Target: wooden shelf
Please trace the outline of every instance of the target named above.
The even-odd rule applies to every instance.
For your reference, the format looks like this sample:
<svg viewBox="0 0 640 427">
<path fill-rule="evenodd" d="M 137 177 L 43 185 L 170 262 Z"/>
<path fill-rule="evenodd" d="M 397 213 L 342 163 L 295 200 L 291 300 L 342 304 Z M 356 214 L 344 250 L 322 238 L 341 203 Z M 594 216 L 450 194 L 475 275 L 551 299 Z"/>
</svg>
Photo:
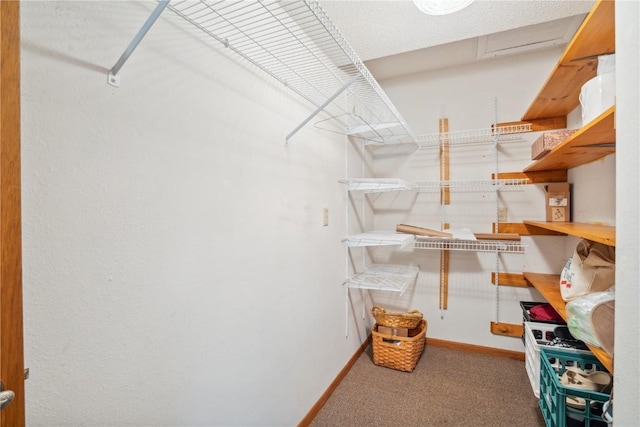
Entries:
<svg viewBox="0 0 640 427">
<path fill-rule="evenodd" d="M 585 126 L 557 145 L 544 157 L 534 162 L 524 169 L 524 173 L 557 170 L 565 170 L 585 164 L 609 155 L 615 153 L 616 134 L 615 129 L 615 106 L 613 106 Z"/>
<path fill-rule="evenodd" d="M 597 56 L 615 52 L 615 2 L 611 0 L 600 0 L 594 6 L 583 22 L 549 77 L 523 117 L 522 121 L 533 120 L 561 116 L 565 116 L 579 105 L 579 96 L 582 85 L 592 78 L 596 76 L 598 61 Z"/>
<path fill-rule="evenodd" d="M 615 227 L 611 226 L 584 223 L 564 222 L 525 221 L 523 223 L 529 226 L 539 227 L 545 229 L 583 238 L 611 246 L 615 246 L 616 242 Z"/>
<path fill-rule="evenodd" d="M 566 311 L 566 303 L 561 297 L 559 285 L 560 277 L 559 275 L 524 272 L 524 279 L 532 285 L 558 313 L 565 321 L 567 320 Z M 605 351 L 592 345 L 588 345 L 589 349 L 594 355 L 607 369 L 612 374 L 614 373 L 613 368 L 613 360 Z"/>
</svg>

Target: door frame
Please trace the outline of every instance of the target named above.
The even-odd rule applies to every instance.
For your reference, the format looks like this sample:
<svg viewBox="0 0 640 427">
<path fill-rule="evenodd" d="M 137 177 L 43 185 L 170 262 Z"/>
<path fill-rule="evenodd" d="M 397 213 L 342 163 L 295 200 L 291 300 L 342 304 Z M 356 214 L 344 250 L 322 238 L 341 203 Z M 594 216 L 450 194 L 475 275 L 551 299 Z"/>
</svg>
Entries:
<svg viewBox="0 0 640 427">
<path fill-rule="evenodd" d="M 20 36 L 19 17 L 20 1 L 0 1 L 0 379 L 4 382 L 6 389 L 14 391 L 15 395 L 14 401 L 0 412 L 0 427 L 23 427 L 25 423 L 25 406 L 23 324 L 22 267 L 21 206 L 20 109 Z"/>
</svg>

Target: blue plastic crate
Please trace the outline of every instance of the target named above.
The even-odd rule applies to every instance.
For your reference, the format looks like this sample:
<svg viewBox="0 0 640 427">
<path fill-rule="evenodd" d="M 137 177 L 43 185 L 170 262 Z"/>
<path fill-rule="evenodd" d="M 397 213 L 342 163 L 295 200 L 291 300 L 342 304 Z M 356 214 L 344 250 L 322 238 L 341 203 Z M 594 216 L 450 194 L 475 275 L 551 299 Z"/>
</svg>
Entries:
<svg viewBox="0 0 640 427">
<path fill-rule="evenodd" d="M 607 423 L 602 420 L 602 406 L 610 398 L 609 394 L 566 387 L 561 384 L 559 377 L 566 371 L 567 367 L 574 366 L 587 371 L 596 370 L 607 371 L 595 356 L 565 349 L 560 352 L 552 347 L 540 347 L 540 389 L 539 404 L 547 427 L 571 427 L 575 426 L 596 427 L 607 427 Z M 568 395 L 585 399 L 584 409 L 578 409 L 566 404 Z"/>
</svg>

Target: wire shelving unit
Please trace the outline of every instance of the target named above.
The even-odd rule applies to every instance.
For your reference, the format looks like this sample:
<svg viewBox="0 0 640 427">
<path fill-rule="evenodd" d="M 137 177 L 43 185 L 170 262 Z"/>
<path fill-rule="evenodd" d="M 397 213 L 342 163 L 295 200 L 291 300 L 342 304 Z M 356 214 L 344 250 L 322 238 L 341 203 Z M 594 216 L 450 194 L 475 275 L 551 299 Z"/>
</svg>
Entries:
<svg viewBox="0 0 640 427">
<path fill-rule="evenodd" d="M 339 182 L 345 184 L 348 191 L 361 191 L 365 193 L 373 193 L 382 192 L 414 190 L 415 186 L 414 184 L 402 179 L 392 178 L 353 178 L 349 179 L 339 180 Z"/>
<path fill-rule="evenodd" d="M 323 111 L 337 124 L 341 133 L 363 139 L 368 143 L 415 143 L 415 139 L 405 121 L 355 52 L 334 25 L 316 0 L 290 1 L 241 1 L 179 0 L 170 2 L 168 8 L 223 45 L 236 53 L 298 94 L 316 107 L 316 111 L 287 137 L 287 141 L 317 114 Z M 347 93 L 351 102 L 345 103 L 340 94 Z"/>
<path fill-rule="evenodd" d="M 419 268 L 414 266 L 386 264 L 373 264 L 361 272 L 351 277 L 344 282 L 344 285 L 349 288 L 398 292 L 402 295 L 408 287 L 415 283 L 418 275 Z"/>
<path fill-rule="evenodd" d="M 350 236 L 343 240 L 347 247 L 359 247 L 382 246 L 398 246 L 402 248 L 409 246 L 414 242 L 415 236 L 411 234 L 396 233 L 380 231 L 374 231 L 372 232 L 362 233 Z"/>
<path fill-rule="evenodd" d="M 530 123 L 516 125 L 500 126 L 488 128 L 439 133 L 425 134 L 416 136 L 416 142 L 419 149 L 439 148 L 443 140 L 446 140 L 450 146 L 457 146 L 472 145 L 488 143 L 500 143 L 521 140 L 519 134 L 523 133 L 532 132 Z"/>
<path fill-rule="evenodd" d="M 473 240 L 441 239 L 426 238 L 417 236 L 414 242 L 414 249 L 448 250 L 461 251 L 483 252 L 520 253 L 524 253 L 526 248 L 520 241 L 498 240 Z"/>
</svg>

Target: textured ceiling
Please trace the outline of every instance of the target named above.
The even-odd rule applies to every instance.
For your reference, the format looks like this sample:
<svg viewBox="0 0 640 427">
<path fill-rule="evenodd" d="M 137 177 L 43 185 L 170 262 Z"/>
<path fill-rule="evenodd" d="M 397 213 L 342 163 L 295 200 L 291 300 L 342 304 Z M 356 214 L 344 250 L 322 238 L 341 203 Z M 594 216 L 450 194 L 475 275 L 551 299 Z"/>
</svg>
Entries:
<svg viewBox="0 0 640 427">
<path fill-rule="evenodd" d="M 593 7 L 594 1 L 586 0 L 477 0 L 464 10 L 447 16 L 429 16 L 419 12 L 411 0 L 320 0 L 321 6 L 362 60 L 370 64 L 396 62 L 394 73 L 399 74 L 416 71 L 415 69 L 405 70 L 398 63 L 428 52 L 436 52 L 440 61 L 435 61 L 439 67 L 477 60 L 478 37 L 525 27 L 574 16 L 581 15 L 574 19 L 566 20 L 568 26 L 572 26 L 573 32 L 581 19 Z M 518 44 L 518 37 L 522 37 L 522 43 L 530 43 L 530 33 L 527 28 L 507 33 L 512 43 Z M 464 59 L 460 58 L 462 50 L 466 52 Z M 449 59 L 452 55 L 456 58 L 452 63 Z M 374 71 L 371 65 L 373 75 L 379 78 Z"/>
</svg>

